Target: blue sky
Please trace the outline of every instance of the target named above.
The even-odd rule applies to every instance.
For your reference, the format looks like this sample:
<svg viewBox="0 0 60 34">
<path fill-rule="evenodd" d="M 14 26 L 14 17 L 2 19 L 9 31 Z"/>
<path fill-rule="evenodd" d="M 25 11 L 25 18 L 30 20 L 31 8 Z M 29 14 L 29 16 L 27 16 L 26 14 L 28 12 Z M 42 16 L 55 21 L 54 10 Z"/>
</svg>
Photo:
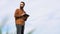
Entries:
<svg viewBox="0 0 60 34">
<path fill-rule="evenodd" d="M 26 4 L 24 10 L 25 8 L 26 13 L 30 15 L 30 16 L 26 22 L 25 25 L 25 34 L 26 34 L 32 30 L 34 29 L 36 30 L 32 33 L 35 34 L 60 34 L 60 0 L 0 0 L 0 23 L 1 25 L 0 26 L 4 25 L 3 24 L 3 20 L 4 18 L 8 19 L 8 20 L 2 28 L 2 33 L 5 34 L 6 34 L 6 33 L 8 29 L 8 33 L 11 34 L 11 33 L 15 34 L 16 30 L 14 18 L 14 13 L 16 8 L 19 8 L 19 5 L 20 1 L 24 1 Z M 6 18 L 6 16 L 7 16 L 7 17 Z"/>
</svg>

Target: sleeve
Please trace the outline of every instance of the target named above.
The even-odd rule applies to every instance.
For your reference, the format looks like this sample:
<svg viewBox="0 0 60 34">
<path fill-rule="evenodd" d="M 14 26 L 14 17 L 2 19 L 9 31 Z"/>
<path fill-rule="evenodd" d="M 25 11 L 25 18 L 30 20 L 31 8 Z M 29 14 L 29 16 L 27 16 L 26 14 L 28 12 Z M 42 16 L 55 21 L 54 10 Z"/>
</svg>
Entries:
<svg viewBox="0 0 60 34">
<path fill-rule="evenodd" d="M 30 15 L 26 14 L 25 13 L 24 17 L 25 22 L 29 16 Z"/>
<path fill-rule="evenodd" d="M 19 14 L 18 10 L 20 9 L 16 9 L 14 16 L 15 17 L 19 17 L 19 15 L 18 12 Z"/>
</svg>

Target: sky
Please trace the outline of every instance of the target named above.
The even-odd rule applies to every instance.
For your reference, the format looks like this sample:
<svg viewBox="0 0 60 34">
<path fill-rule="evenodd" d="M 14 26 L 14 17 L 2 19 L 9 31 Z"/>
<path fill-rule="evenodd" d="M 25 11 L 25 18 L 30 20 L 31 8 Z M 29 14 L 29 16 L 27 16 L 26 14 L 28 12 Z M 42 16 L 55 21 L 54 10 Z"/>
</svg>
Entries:
<svg viewBox="0 0 60 34">
<path fill-rule="evenodd" d="M 24 9 L 26 12 L 26 13 L 30 15 L 30 16 L 26 22 L 25 23 L 25 32 L 24 33 L 26 34 L 31 31 L 33 30 L 35 31 L 31 34 L 60 34 L 60 0 L 31 0 L 33 1 L 29 0 L 0 0 L 0 27 L 2 27 L 2 34 L 6 34 L 7 31 L 9 34 L 15 34 L 16 32 L 15 22 L 14 17 L 14 13 L 17 8 L 19 8 L 20 5 L 19 5 L 21 1 L 24 1 L 25 2 L 25 6 Z M 7 21 L 6 22 L 6 20 L 7 20 Z"/>
</svg>

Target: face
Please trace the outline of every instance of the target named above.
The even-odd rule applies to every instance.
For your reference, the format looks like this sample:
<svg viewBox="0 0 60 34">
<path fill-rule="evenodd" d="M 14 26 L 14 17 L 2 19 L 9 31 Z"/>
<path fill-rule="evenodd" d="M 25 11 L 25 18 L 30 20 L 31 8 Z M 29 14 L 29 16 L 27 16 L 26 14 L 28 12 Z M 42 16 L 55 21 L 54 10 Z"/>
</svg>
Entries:
<svg viewBox="0 0 60 34">
<path fill-rule="evenodd" d="M 20 3 L 20 7 L 24 7 L 24 4 L 22 3 Z"/>
</svg>

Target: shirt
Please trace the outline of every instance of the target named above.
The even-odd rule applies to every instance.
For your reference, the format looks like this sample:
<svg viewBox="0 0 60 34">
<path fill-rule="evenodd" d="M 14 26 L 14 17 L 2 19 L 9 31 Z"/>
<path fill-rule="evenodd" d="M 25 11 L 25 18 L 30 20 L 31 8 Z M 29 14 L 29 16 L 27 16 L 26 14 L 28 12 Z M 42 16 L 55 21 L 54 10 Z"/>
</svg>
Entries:
<svg viewBox="0 0 60 34">
<path fill-rule="evenodd" d="M 24 25 L 26 20 L 27 20 L 28 16 L 28 14 L 27 16 L 25 11 L 20 9 L 16 9 L 15 14 L 14 15 L 16 24 L 23 25 Z"/>
</svg>

